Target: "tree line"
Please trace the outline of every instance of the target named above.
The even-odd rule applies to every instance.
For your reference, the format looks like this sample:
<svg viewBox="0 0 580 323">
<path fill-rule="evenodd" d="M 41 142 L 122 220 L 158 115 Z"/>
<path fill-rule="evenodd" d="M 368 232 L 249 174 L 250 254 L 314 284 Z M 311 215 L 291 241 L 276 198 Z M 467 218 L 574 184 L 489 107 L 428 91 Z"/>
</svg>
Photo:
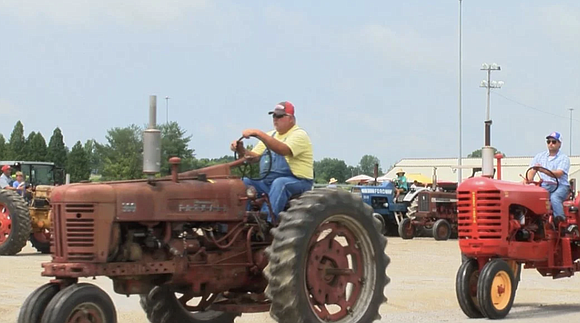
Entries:
<svg viewBox="0 0 580 323">
<path fill-rule="evenodd" d="M 70 175 L 71 183 L 87 180 L 115 180 L 143 178 L 142 167 L 143 158 L 142 154 L 143 150 L 142 133 L 146 126 L 142 127 L 132 124 L 126 127 L 118 127 L 112 128 L 107 131 L 105 143 L 100 143 L 93 139 L 87 140 L 84 144 L 78 141 L 70 148 L 65 144 L 62 132 L 59 126 L 55 128 L 48 143 L 40 132 L 32 131 L 25 137 L 24 126 L 19 120 L 15 125 L 8 141 L 0 133 L 0 159 L 7 161 L 38 161 L 53 162 L 57 167 L 64 168 Z M 215 158 L 196 158 L 194 149 L 189 148 L 191 137 L 176 121 L 158 125 L 161 132 L 161 165 L 160 176 L 170 175 L 171 171 L 168 161 L 170 157 L 181 157 L 180 171 L 185 171 L 233 161 L 233 154 Z M 378 177 L 384 174 L 378 158 L 372 155 L 364 155 L 356 166 L 347 165 L 345 161 L 335 158 L 324 158 L 314 163 L 315 182 L 319 184 L 328 182 L 330 178 L 335 178 L 340 183 L 344 183 L 348 178 L 362 174 L 373 177 L 375 164 L 379 165 Z M 467 157 L 481 157 L 481 149 L 471 152 Z M 250 177 L 258 177 L 258 170 L 256 166 L 250 170 Z M 233 174 L 241 175 L 240 169 L 234 169 Z M 386 171 L 387 173 L 394 165 L 390 165 Z"/>
<path fill-rule="evenodd" d="M 105 137 L 107 142 L 100 143 L 93 139 L 87 140 L 84 144 L 78 141 L 70 148 L 65 144 L 63 133 L 59 127 L 55 128 L 47 144 L 45 139 L 41 133 L 33 131 L 26 136 L 22 122 L 18 121 L 15 125 L 8 141 L 0 133 L 0 159 L 7 161 L 38 161 L 53 162 L 56 167 L 64 168 L 69 175 L 72 183 L 87 180 L 114 180 L 143 178 L 142 168 L 143 156 L 143 148 L 142 133 L 146 126 L 142 127 L 132 124 L 126 127 L 117 127 L 109 129 Z M 233 161 L 233 155 L 227 155 L 217 158 L 196 158 L 194 149 L 188 148 L 192 137 L 174 121 L 157 126 L 161 132 L 161 167 L 160 176 L 170 175 L 171 171 L 168 161 L 169 157 L 181 157 L 180 171 L 185 171 Z M 345 161 L 334 158 L 324 158 L 314 163 L 315 179 L 318 184 L 328 182 L 330 178 L 336 178 L 340 183 L 351 177 L 362 173 L 373 177 L 375 163 L 379 163 L 379 177 L 383 174 L 378 157 L 370 155 L 364 155 L 357 166 L 346 165 Z M 253 167 L 251 175 L 256 176 L 259 171 Z M 239 175 L 241 170 L 233 170 Z"/>
</svg>

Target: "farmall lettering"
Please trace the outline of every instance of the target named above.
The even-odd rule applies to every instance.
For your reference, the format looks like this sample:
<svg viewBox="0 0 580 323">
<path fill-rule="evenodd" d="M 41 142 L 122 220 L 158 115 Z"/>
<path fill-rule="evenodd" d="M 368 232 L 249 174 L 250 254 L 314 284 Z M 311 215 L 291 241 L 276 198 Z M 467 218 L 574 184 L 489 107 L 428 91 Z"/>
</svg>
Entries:
<svg viewBox="0 0 580 323">
<path fill-rule="evenodd" d="M 227 212 L 227 206 L 222 206 L 218 204 L 214 206 L 214 202 L 209 201 L 205 201 L 195 200 L 190 203 L 184 204 L 179 203 L 178 208 L 178 212 L 206 212 L 204 211 L 213 212 Z"/>
</svg>

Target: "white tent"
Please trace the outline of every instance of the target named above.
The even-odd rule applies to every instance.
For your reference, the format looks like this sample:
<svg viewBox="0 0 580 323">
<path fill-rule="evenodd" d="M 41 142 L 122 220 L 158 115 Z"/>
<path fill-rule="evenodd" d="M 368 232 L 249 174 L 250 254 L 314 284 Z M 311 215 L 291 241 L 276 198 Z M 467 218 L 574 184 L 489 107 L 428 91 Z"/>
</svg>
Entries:
<svg viewBox="0 0 580 323">
<path fill-rule="evenodd" d="M 367 175 L 361 174 L 363 175 L 358 175 L 350 178 L 346 180 L 346 183 L 353 183 L 366 182 L 370 180 L 374 181 L 374 178 L 371 177 Z"/>
</svg>

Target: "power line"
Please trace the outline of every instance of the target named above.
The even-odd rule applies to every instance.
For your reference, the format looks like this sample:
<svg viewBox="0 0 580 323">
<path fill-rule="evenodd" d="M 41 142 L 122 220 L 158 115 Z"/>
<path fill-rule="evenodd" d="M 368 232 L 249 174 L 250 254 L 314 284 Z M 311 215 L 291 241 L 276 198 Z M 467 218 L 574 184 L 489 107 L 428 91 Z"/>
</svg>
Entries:
<svg viewBox="0 0 580 323">
<path fill-rule="evenodd" d="M 574 120 L 572 121 L 580 122 L 580 120 L 575 119 L 571 119 L 568 117 L 556 114 L 539 109 L 507 97 L 497 92 L 493 91 L 492 92 L 493 94 L 501 97 L 509 101 L 517 104 L 530 109 L 550 115 L 554 116 L 568 120 Z"/>
</svg>

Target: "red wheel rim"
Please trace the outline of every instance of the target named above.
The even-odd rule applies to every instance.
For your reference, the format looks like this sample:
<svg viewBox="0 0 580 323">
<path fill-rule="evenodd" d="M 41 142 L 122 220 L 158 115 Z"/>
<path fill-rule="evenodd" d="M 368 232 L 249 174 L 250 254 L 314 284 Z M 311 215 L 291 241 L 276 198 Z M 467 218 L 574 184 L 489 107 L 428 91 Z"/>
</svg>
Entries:
<svg viewBox="0 0 580 323">
<path fill-rule="evenodd" d="M 414 232 L 414 228 L 411 222 L 409 220 L 407 224 L 403 226 L 404 231 L 408 237 L 409 237 L 413 236 Z"/>
<path fill-rule="evenodd" d="M 50 237 L 51 235 L 49 230 L 45 229 L 41 230 L 43 231 L 35 232 L 33 234 L 34 239 L 40 243 L 46 244 L 50 243 Z"/>
<path fill-rule="evenodd" d="M 338 321 L 347 317 L 358 300 L 364 283 L 363 253 L 353 232 L 345 226 L 334 222 L 330 222 L 321 225 L 309 243 L 309 254 L 306 271 L 306 285 L 312 310 L 323 320 L 332 322 Z"/>
<path fill-rule="evenodd" d="M 10 214 L 8 209 L 5 205 L 0 203 L 0 244 L 3 244 L 9 238 L 11 231 L 11 227 L 12 223 Z"/>
<path fill-rule="evenodd" d="M 106 319 L 102 310 L 96 305 L 92 303 L 84 303 L 79 305 L 73 310 L 66 323 L 105 323 Z"/>
<path fill-rule="evenodd" d="M 448 227 L 444 225 L 440 225 L 437 229 L 438 238 L 439 237 L 446 237 L 449 232 Z"/>
</svg>

